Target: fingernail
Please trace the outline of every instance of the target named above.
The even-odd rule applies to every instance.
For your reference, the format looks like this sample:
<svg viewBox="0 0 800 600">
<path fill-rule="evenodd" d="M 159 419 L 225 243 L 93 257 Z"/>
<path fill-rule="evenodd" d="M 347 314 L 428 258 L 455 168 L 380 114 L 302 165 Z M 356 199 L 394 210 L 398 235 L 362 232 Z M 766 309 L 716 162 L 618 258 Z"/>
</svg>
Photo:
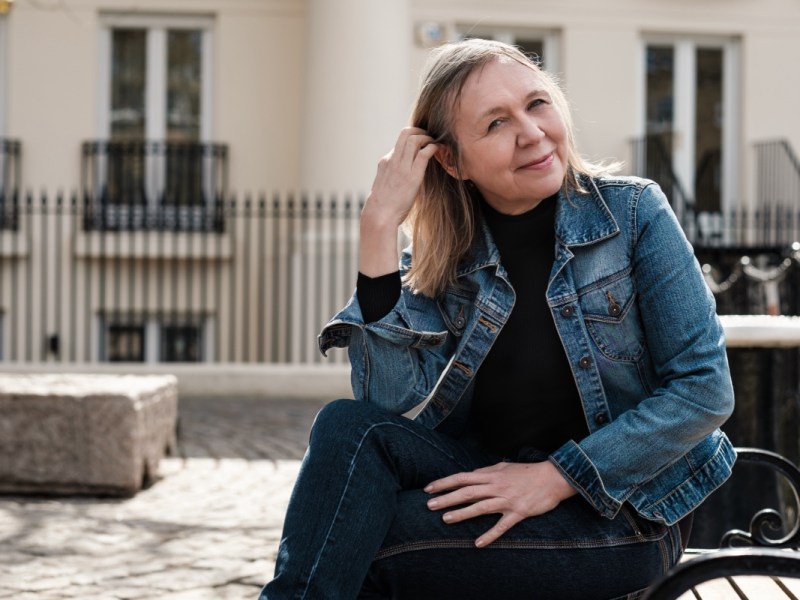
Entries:
<svg viewBox="0 0 800 600">
<path fill-rule="evenodd" d="M 424 488 L 425 493 L 426 492 L 431 492 L 433 488 L 434 487 L 430 484 Z"/>
<path fill-rule="evenodd" d="M 475 545 L 476 547 L 481 548 L 485 545 L 485 543 L 482 539 L 478 539 L 477 541 L 476 539 Z"/>
<path fill-rule="evenodd" d="M 436 500 L 430 500 L 427 504 L 429 508 L 431 508 L 432 509 L 437 507 L 438 505 L 438 501 Z"/>
<path fill-rule="evenodd" d="M 448 523 L 452 521 L 453 519 L 452 515 L 451 515 L 448 513 L 443 516 L 443 520 Z"/>
</svg>

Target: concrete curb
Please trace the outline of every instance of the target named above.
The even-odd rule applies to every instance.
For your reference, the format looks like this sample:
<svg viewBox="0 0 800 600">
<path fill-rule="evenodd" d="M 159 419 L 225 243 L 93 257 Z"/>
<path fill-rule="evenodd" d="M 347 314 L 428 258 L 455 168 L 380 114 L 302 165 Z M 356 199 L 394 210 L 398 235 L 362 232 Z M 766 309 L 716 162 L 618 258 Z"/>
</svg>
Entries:
<svg viewBox="0 0 800 600">
<path fill-rule="evenodd" d="M 235 364 L 180 364 L 58 363 L 3 363 L 0 367 L 0 373 L 73 373 L 174 375 L 178 381 L 179 398 L 212 396 L 223 401 L 227 398 L 256 397 L 266 399 L 289 399 L 323 401 L 352 397 L 349 378 L 350 374 L 350 365 L 323 366 L 309 365 L 257 365 Z"/>
</svg>

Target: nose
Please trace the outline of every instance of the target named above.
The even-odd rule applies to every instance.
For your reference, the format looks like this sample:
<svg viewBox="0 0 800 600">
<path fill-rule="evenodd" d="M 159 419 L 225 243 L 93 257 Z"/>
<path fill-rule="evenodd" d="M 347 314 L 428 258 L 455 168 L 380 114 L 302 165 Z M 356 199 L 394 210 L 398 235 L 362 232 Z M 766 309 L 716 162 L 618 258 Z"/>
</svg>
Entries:
<svg viewBox="0 0 800 600">
<path fill-rule="evenodd" d="M 520 120 L 519 128 L 517 134 L 517 144 L 522 147 L 540 142 L 546 135 L 536 118 L 530 115 L 525 115 L 525 117 Z"/>
</svg>

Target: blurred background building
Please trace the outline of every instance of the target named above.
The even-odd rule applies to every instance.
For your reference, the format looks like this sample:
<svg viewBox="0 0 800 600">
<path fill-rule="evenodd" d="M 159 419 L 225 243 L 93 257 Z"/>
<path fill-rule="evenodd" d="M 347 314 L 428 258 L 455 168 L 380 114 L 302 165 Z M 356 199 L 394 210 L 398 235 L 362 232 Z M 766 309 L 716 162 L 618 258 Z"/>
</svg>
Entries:
<svg viewBox="0 0 800 600">
<path fill-rule="evenodd" d="M 764 270 L 781 264 L 799 234 L 800 187 L 798 98 L 800 94 L 800 3 L 792 0 L 252 0 L 4 0 L 0 8 L 0 360 L 11 363 L 180 362 L 316 364 L 315 333 L 350 294 L 355 276 L 358 208 L 371 183 L 378 158 L 387 152 L 407 121 L 426 54 L 435 45 L 466 37 L 488 37 L 520 45 L 560 77 L 573 106 L 579 149 L 593 159 L 625 160 L 628 171 L 659 180 L 695 246 L 716 262 L 711 277 L 739 276 L 742 254 L 760 254 L 749 266 Z M 796 298 L 771 299 L 778 312 L 796 313 Z M 754 302 L 747 291 L 752 310 L 764 311 L 770 299 Z"/>
</svg>

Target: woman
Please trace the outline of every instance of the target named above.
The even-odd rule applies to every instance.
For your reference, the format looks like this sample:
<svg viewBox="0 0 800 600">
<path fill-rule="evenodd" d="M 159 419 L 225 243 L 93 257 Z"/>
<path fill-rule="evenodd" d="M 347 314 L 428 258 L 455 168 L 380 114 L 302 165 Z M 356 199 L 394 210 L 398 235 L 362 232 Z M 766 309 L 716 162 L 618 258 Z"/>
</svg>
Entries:
<svg viewBox="0 0 800 600">
<path fill-rule="evenodd" d="M 512 46 L 472 39 L 435 50 L 409 128 L 402 131 L 392 152 L 382 159 L 361 217 L 360 272 L 355 297 L 321 332 L 320 349 L 348 346 L 356 400 L 332 402 L 319 413 L 288 510 L 274 578 L 262 591 L 263 599 L 294 598 L 634 598 L 680 558 L 694 509 L 729 476 L 735 453 L 719 429 L 734 405 L 722 330 L 693 253 L 659 188 L 649 181 L 600 175 L 603 170 L 582 160 L 575 151 L 566 101 L 551 77 Z M 408 223 L 414 247 L 403 254 L 398 272 L 397 226 Z"/>
</svg>

